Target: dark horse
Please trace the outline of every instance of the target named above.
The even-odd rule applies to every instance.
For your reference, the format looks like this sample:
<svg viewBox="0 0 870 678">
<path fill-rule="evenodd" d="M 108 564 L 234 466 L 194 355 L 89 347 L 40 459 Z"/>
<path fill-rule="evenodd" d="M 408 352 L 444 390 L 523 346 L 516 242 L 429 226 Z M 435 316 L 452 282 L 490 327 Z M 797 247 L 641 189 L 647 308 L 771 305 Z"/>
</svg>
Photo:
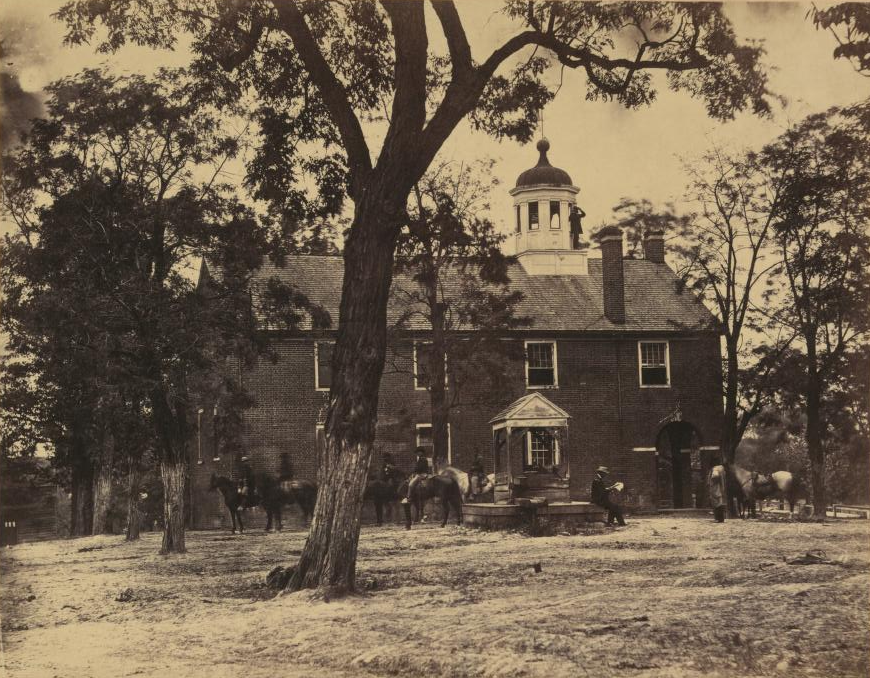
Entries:
<svg viewBox="0 0 870 678">
<path fill-rule="evenodd" d="M 237 484 L 231 480 L 225 477 L 212 473 L 209 490 L 212 491 L 216 489 L 220 491 L 226 506 L 230 513 L 232 520 L 232 533 L 235 534 L 236 530 L 236 522 L 238 520 L 239 532 L 243 534 L 244 530 L 241 516 L 240 509 L 245 497 L 241 492 Z"/>
<path fill-rule="evenodd" d="M 389 480 L 377 479 L 369 482 L 366 486 L 364 494 L 364 500 L 372 500 L 375 506 L 377 526 L 383 525 L 383 512 L 384 506 L 399 500 L 400 496 L 398 492 L 399 486 L 399 478 Z"/>
<path fill-rule="evenodd" d="M 438 476 L 430 476 L 415 483 L 410 498 L 410 502 L 403 504 L 406 518 L 406 529 L 410 529 L 412 521 L 411 516 L 411 505 L 415 508 L 416 522 L 421 518 L 425 502 L 433 498 L 441 499 L 443 518 L 441 526 L 445 526 L 448 520 L 451 505 L 457 516 L 457 525 L 461 524 L 462 514 L 461 510 L 462 500 L 462 494 L 459 486 L 455 479 L 450 476 Z M 408 481 L 405 481 L 400 487 L 398 491 L 399 496 L 407 496 Z"/>
<path fill-rule="evenodd" d="M 308 522 L 313 514 L 317 493 L 317 485 L 309 481 L 285 479 L 281 480 L 271 474 L 263 473 L 258 476 L 257 487 L 261 505 L 266 512 L 267 518 L 266 531 L 271 531 L 274 519 L 276 529 L 280 532 L 283 528 L 282 519 L 282 509 L 284 505 L 295 503 L 299 505 L 304 521 Z"/>
</svg>

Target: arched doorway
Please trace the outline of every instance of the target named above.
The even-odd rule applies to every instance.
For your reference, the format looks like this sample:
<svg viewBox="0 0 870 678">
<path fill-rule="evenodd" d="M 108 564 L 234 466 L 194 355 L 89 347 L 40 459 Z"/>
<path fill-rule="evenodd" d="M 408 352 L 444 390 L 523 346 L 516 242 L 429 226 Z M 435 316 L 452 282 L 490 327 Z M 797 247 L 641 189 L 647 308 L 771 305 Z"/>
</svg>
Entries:
<svg viewBox="0 0 870 678">
<path fill-rule="evenodd" d="M 701 438 L 697 429 L 686 421 L 673 421 L 664 426 L 660 431 L 656 441 L 657 459 L 657 484 L 658 504 L 660 508 L 691 508 L 705 505 L 704 486 L 700 455 Z"/>
</svg>

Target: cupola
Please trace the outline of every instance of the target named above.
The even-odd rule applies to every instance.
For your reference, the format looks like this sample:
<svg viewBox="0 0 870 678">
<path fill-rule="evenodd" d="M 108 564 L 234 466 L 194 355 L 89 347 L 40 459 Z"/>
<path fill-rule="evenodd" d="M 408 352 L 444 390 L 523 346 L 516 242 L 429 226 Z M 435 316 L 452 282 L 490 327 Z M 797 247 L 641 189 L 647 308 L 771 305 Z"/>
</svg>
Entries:
<svg viewBox="0 0 870 678">
<path fill-rule="evenodd" d="M 587 274 L 587 244 L 582 234 L 581 218 L 585 215 L 575 203 L 579 188 L 573 185 L 570 175 L 565 170 L 552 166 L 548 157 L 550 143 L 545 137 L 537 142 L 539 157 L 536 165 L 520 174 L 510 194 L 513 198 L 513 212 L 511 221 L 513 225 L 515 252 L 520 262 L 529 274 L 548 275 Z"/>
</svg>

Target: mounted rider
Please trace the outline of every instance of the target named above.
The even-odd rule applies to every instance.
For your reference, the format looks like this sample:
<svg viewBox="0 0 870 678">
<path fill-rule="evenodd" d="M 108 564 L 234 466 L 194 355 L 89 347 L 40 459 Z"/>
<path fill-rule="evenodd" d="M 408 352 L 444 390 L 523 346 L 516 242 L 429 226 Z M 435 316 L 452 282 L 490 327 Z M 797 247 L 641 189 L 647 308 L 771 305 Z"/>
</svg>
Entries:
<svg viewBox="0 0 870 678">
<path fill-rule="evenodd" d="M 241 454 L 238 458 L 238 467 L 241 478 L 238 483 L 239 491 L 241 498 L 241 508 L 245 509 L 255 507 L 258 501 L 256 495 L 254 474 L 247 455 Z"/>
<path fill-rule="evenodd" d="M 388 452 L 384 452 L 382 458 L 382 462 L 380 478 L 384 483 L 393 484 L 398 478 L 398 473 L 392 454 Z"/>
<path fill-rule="evenodd" d="M 402 503 L 409 503 L 414 486 L 421 480 L 427 478 L 430 474 L 430 463 L 427 457 L 425 448 L 421 447 L 417 447 L 415 451 L 417 455 L 413 469 L 413 474 L 409 480 L 407 496 L 402 499 Z"/>
</svg>

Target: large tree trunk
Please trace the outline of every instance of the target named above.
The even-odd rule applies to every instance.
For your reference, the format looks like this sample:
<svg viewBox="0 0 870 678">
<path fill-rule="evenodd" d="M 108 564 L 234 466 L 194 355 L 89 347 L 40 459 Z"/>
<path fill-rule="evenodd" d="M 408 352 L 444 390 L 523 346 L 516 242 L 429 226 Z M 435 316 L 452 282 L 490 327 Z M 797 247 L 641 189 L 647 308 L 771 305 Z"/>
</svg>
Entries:
<svg viewBox="0 0 870 678">
<path fill-rule="evenodd" d="M 430 396 L 431 418 L 433 441 L 433 458 L 437 468 L 442 469 L 448 463 L 449 439 L 449 415 L 447 406 L 445 357 L 446 353 L 446 341 L 444 328 L 445 318 L 445 310 L 443 304 L 437 301 L 437 295 L 435 300 L 431 305 L 430 313 L 432 325 L 432 350 L 429 355 L 430 359 L 427 367 L 430 377 Z"/>
<path fill-rule="evenodd" d="M 105 532 L 107 527 L 107 517 L 110 510 L 113 468 L 113 460 L 115 439 L 110 427 L 106 426 L 105 428 L 99 456 L 96 464 L 93 495 L 93 517 L 92 530 L 93 534 L 101 534 Z"/>
<path fill-rule="evenodd" d="M 81 461 L 72 468 L 71 489 L 72 494 L 71 503 L 70 536 L 84 536 L 92 534 L 93 520 L 93 467 L 89 461 Z"/>
<path fill-rule="evenodd" d="M 159 442 L 160 465 L 164 497 L 164 530 L 161 550 L 162 554 L 185 552 L 185 496 L 188 458 L 186 445 L 187 435 L 187 424 L 184 400 L 178 400 L 172 408 L 167 394 L 162 386 L 157 386 L 153 391 L 150 398 L 152 404 L 156 435 Z"/>
<path fill-rule="evenodd" d="M 182 553 L 186 552 L 185 541 L 185 507 L 184 497 L 187 475 L 187 466 L 185 460 L 177 461 L 163 460 L 161 464 L 161 471 L 164 493 L 164 530 L 161 550 L 161 554 Z"/>
<path fill-rule="evenodd" d="M 334 376 L 326 425 L 326 444 L 318 453 L 318 495 L 307 541 L 287 589 L 318 588 L 337 594 L 354 590 L 356 555 L 359 536 L 362 499 L 374 441 L 380 381 L 384 367 L 386 347 L 386 312 L 391 282 L 397 229 L 401 207 L 390 208 L 382 196 L 393 193 L 386 186 L 376 195 L 371 192 L 357 207 L 354 226 L 345 248 L 345 269 L 337 340 L 333 360 Z M 396 187 L 391 199 L 407 197 Z"/>
<path fill-rule="evenodd" d="M 140 477 L 140 471 L 138 459 L 131 455 L 128 458 L 128 482 L 127 505 L 126 541 L 134 541 L 140 539 L 141 517 L 139 509 Z"/>
</svg>

